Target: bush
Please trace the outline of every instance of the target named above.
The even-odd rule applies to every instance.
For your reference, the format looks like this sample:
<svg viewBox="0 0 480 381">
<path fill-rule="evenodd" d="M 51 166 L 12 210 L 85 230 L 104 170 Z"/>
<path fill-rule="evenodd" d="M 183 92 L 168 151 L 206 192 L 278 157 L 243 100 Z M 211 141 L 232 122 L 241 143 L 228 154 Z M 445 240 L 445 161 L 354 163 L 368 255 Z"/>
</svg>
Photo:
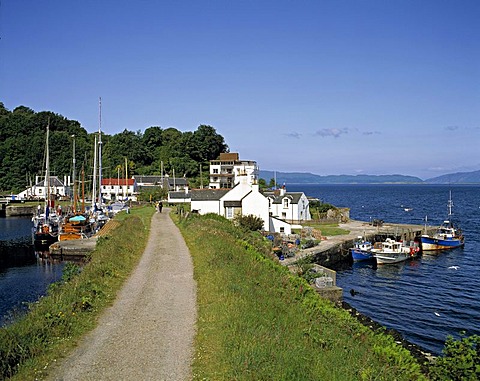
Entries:
<svg viewBox="0 0 480 381">
<path fill-rule="evenodd" d="M 464 337 L 459 340 L 455 340 L 452 336 L 447 337 L 442 357 L 437 358 L 430 371 L 430 376 L 432 380 L 480 380 L 480 336 L 474 335 L 469 337 Z"/>
<path fill-rule="evenodd" d="M 246 230 L 251 231 L 257 231 L 262 230 L 264 225 L 264 221 L 259 217 L 252 215 L 236 215 L 234 219 L 234 223 L 239 226 Z"/>
</svg>

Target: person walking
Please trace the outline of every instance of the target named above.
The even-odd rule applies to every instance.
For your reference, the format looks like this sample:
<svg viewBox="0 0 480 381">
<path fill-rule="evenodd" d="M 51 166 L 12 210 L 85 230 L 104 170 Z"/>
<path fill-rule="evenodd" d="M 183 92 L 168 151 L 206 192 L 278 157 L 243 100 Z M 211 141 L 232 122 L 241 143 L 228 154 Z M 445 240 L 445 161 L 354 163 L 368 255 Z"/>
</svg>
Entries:
<svg viewBox="0 0 480 381">
<path fill-rule="evenodd" d="M 161 200 L 159 203 L 159 207 L 158 207 L 160 214 L 162 211 L 163 207 L 163 203 Z"/>
</svg>

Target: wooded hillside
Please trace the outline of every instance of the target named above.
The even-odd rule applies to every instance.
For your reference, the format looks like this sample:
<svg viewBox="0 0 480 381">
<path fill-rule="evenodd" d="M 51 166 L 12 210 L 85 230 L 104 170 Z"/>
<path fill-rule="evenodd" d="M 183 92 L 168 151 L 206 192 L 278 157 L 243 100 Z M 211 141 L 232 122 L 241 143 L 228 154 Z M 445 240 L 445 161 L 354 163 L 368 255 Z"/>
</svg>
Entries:
<svg viewBox="0 0 480 381">
<path fill-rule="evenodd" d="M 95 136 L 99 133 L 88 133 L 77 121 L 68 119 L 61 115 L 48 111 L 37 112 L 25 106 L 20 106 L 11 111 L 5 108 L 0 101 L 0 193 L 18 193 L 34 183 L 36 175 L 44 176 L 46 129 L 48 123 L 50 132 L 49 146 L 51 175 L 61 178 L 72 174 L 73 160 L 73 134 L 75 138 L 76 173 L 79 174 L 83 166 L 86 180 L 90 180 L 93 169 Z M 158 126 L 148 127 L 143 133 L 139 130 L 135 132 L 126 130 L 113 136 L 102 133 L 102 177 L 116 177 L 119 172 L 123 178 L 125 171 L 125 158 L 127 158 L 129 177 L 136 174 L 147 175 L 160 175 L 162 161 L 165 173 L 172 175 L 173 169 L 176 176 L 187 176 L 194 182 L 200 174 L 200 166 L 207 172 L 209 160 L 217 159 L 220 153 L 229 151 L 223 137 L 211 126 L 201 125 L 194 131 L 182 132 L 174 128 L 164 129 Z"/>
</svg>

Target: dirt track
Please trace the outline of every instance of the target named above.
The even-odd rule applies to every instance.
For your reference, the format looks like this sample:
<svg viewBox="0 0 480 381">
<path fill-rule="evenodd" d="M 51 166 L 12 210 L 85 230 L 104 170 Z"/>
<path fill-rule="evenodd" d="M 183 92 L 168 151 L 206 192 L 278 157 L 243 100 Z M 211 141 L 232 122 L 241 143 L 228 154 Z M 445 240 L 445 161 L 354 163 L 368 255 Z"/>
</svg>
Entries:
<svg viewBox="0 0 480 381">
<path fill-rule="evenodd" d="M 193 278 L 193 266 L 189 252 L 179 231 L 168 216 L 169 210 L 164 208 L 163 213 L 157 213 L 153 216 L 148 244 L 137 268 L 121 290 L 114 305 L 103 314 L 97 328 L 84 338 L 72 355 L 59 364 L 52 372 L 51 380 L 186 380 L 191 379 L 191 366 L 196 317 L 196 287 Z"/>
</svg>

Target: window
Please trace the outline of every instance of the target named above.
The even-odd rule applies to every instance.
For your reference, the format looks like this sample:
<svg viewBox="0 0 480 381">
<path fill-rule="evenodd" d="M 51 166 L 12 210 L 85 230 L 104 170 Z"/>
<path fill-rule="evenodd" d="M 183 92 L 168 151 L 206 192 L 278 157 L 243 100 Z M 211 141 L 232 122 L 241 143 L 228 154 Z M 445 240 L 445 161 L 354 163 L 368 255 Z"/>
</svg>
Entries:
<svg viewBox="0 0 480 381">
<path fill-rule="evenodd" d="M 218 174 L 219 173 L 217 168 L 214 168 L 213 171 L 214 174 Z"/>
<path fill-rule="evenodd" d="M 288 198 L 284 198 L 283 200 L 283 204 L 284 208 L 288 208 L 289 206 L 289 202 Z"/>
<path fill-rule="evenodd" d="M 280 227 L 280 233 L 284 233 L 285 232 L 285 228 L 284 227 Z"/>
<path fill-rule="evenodd" d="M 232 219 L 233 217 L 233 207 L 227 207 L 226 210 L 226 218 L 228 219 Z"/>
</svg>

